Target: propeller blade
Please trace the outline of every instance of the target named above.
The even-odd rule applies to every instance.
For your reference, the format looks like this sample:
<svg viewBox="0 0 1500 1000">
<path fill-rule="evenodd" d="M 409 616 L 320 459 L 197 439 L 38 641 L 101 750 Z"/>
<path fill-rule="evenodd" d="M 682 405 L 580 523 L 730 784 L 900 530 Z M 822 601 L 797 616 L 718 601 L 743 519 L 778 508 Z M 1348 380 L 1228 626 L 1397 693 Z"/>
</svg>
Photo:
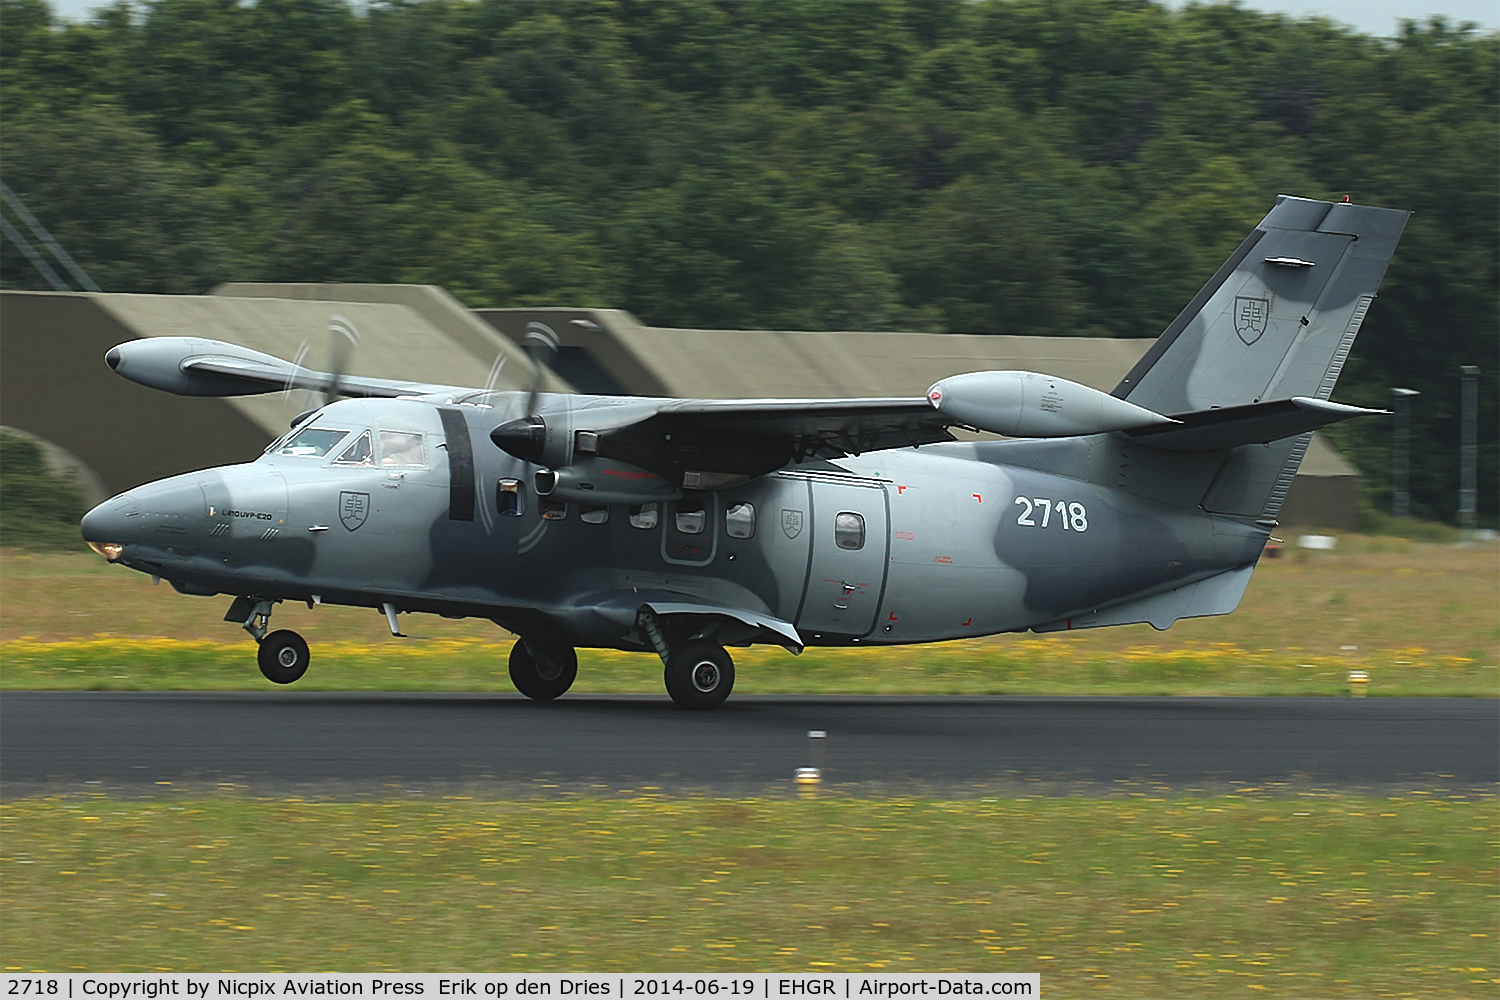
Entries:
<svg viewBox="0 0 1500 1000">
<path fill-rule="evenodd" d="M 359 334 L 353 323 L 345 317 L 336 314 L 331 317 L 329 331 L 333 336 L 329 373 L 330 377 L 322 392 L 325 405 L 342 395 L 341 388 L 342 377 L 347 372 L 351 355 L 359 340 Z"/>
<path fill-rule="evenodd" d="M 495 390 L 508 359 L 504 353 L 498 353 L 494 362 L 490 368 L 484 388 L 484 398 L 489 398 Z"/>
<path fill-rule="evenodd" d="M 556 356 L 560 342 L 558 335 L 547 324 L 537 321 L 531 321 L 527 325 L 522 345 L 534 365 L 533 377 L 529 387 L 524 417 L 536 417 L 536 406 L 543 383 L 550 369 L 548 358 Z"/>
</svg>

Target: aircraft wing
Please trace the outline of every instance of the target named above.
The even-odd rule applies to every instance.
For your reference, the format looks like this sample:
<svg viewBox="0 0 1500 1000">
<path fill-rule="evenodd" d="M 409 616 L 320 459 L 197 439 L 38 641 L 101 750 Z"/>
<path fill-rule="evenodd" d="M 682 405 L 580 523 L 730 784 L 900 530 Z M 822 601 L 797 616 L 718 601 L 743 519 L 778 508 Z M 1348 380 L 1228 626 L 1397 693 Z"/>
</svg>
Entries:
<svg viewBox="0 0 1500 1000">
<path fill-rule="evenodd" d="M 670 402 L 650 420 L 666 428 L 731 435 L 753 435 L 788 440 L 799 457 L 833 458 L 875 450 L 954 440 L 947 428 L 956 422 L 921 397 L 887 398 L 686 400 Z"/>
<path fill-rule="evenodd" d="M 233 344 L 196 337 L 158 337 L 128 341 L 111 348 L 105 355 L 106 364 L 120 376 L 149 387 L 179 395 L 203 397 L 250 395 L 304 388 L 334 395 L 369 397 L 395 397 L 470 392 L 468 388 L 315 371 L 277 357 Z"/>
<path fill-rule="evenodd" d="M 556 469 L 589 455 L 645 470 L 686 489 L 716 489 L 781 468 L 789 462 L 816 458 L 829 459 L 881 449 L 953 440 L 947 429 L 955 421 L 922 398 L 855 399 L 641 400 L 593 409 L 567 408 L 543 412 L 539 421 L 528 418 L 503 425 L 490 434 L 497 445 L 515 456 Z"/>
<path fill-rule="evenodd" d="M 389 398 L 426 395 L 447 392 L 468 392 L 468 388 L 374 378 L 344 374 L 334 375 L 287 364 L 277 358 L 274 366 L 255 358 L 211 354 L 189 358 L 180 364 L 180 370 L 187 374 L 232 379 L 258 386 L 261 392 L 281 391 L 285 389 L 308 389 L 316 391 L 333 391 L 342 396 L 367 398 L 376 397 Z"/>
</svg>

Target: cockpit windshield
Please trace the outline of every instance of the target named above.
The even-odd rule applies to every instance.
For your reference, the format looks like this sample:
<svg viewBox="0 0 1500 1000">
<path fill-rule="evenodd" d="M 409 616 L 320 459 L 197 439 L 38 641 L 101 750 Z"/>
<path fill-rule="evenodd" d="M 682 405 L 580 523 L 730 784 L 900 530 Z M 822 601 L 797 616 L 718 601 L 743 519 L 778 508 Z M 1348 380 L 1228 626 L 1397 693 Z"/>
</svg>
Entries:
<svg viewBox="0 0 1500 1000">
<path fill-rule="evenodd" d="M 297 432 L 276 450 L 276 454 L 289 456 L 323 457 L 348 435 L 349 431 L 314 427 L 308 427 Z"/>
</svg>

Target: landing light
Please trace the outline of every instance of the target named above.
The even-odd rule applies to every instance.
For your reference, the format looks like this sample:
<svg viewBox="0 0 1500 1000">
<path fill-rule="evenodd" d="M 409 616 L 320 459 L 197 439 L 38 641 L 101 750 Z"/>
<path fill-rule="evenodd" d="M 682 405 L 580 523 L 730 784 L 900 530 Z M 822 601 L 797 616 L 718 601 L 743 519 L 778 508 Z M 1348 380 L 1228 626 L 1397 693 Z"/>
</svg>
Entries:
<svg viewBox="0 0 1500 1000">
<path fill-rule="evenodd" d="M 88 542 L 89 547 L 108 561 L 112 563 L 118 559 L 124 548 L 123 544 L 107 542 L 103 543 L 95 542 Z"/>
</svg>

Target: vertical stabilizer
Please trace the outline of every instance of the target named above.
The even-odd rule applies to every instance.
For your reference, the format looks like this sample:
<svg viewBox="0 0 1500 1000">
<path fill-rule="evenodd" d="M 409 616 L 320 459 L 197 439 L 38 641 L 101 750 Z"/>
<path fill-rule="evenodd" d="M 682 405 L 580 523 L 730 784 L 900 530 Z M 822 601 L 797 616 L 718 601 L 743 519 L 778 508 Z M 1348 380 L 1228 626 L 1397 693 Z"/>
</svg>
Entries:
<svg viewBox="0 0 1500 1000">
<path fill-rule="evenodd" d="M 1114 390 L 1114 395 L 1161 414 L 1175 414 L 1300 396 L 1328 399 L 1410 214 L 1404 211 L 1283 197 Z"/>
<path fill-rule="evenodd" d="M 1410 214 L 1405 211 L 1283 197 L 1112 392 L 1118 397 L 1158 413 L 1173 415 L 1302 397 L 1328 401 Z M 1261 444 L 1246 444 L 1230 450 L 1199 506 L 1206 511 L 1267 520 L 1276 518 L 1311 438 L 1310 432 Z"/>
</svg>

